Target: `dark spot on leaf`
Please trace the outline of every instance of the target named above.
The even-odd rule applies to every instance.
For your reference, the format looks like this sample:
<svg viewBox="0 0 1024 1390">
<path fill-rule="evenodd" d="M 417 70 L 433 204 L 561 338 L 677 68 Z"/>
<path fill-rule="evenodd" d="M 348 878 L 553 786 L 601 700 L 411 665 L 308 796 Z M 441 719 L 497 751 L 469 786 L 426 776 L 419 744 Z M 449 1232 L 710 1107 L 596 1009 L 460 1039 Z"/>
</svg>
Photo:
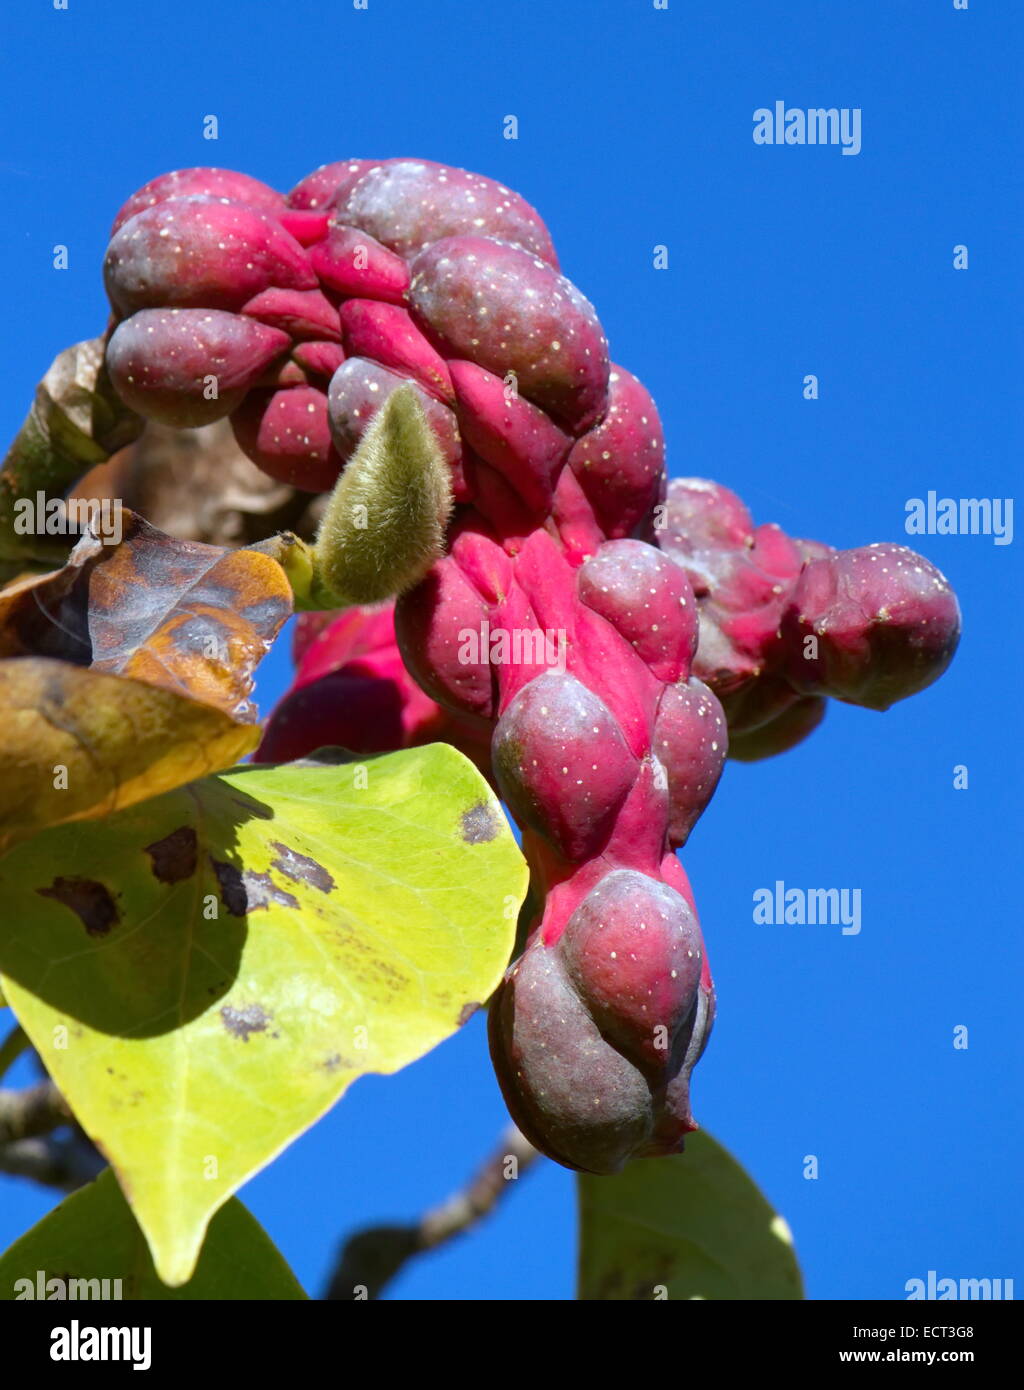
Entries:
<svg viewBox="0 0 1024 1390">
<path fill-rule="evenodd" d="M 78 915 L 90 936 L 106 936 L 119 919 L 117 908 L 110 892 L 103 884 L 89 879 L 57 877 L 50 887 L 36 890 L 39 895 L 56 900 Z"/>
<path fill-rule="evenodd" d="M 294 881 L 306 883 L 324 893 L 328 893 L 336 887 L 334 879 L 326 869 L 314 860 L 278 842 L 272 842 L 272 848 L 278 851 L 279 857 L 271 863 L 271 868 L 276 869 Z"/>
<path fill-rule="evenodd" d="M 457 1022 L 459 1027 L 464 1026 L 469 1020 L 481 1007 L 480 1003 L 476 1002 L 468 1002 L 461 1007 Z"/>
<path fill-rule="evenodd" d="M 292 894 L 276 885 L 268 873 L 260 874 L 247 870 L 242 876 L 246 891 L 250 911 L 274 904 L 298 909 L 300 905 L 298 901 Z"/>
<path fill-rule="evenodd" d="M 498 820 L 491 808 L 482 802 L 463 813 L 461 820 L 463 841 L 470 844 L 484 843 L 493 840 L 497 835 L 499 828 Z"/>
<path fill-rule="evenodd" d="M 151 857 L 153 874 L 162 883 L 176 883 L 194 875 L 197 862 L 197 837 L 194 829 L 184 826 L 173 831 L 163 838 L 145 847 L 145 852 Z"/>
<path fill-rule="evenodd" d="M 247 913 L 248 901 L 242 874 L 234 865 L 214 860 L 211 856 L 210 862 L 218 881 L 221 897 L 227 911 L 234 916 L 243 916 Z"/>
<path fill-rule="evenodd" d="M 321 1064 L 322 1069 L 330 1073 L 336 1070 L 341 1065 L 341 1055 L 336 1053 L 326 1058 Z"/>
<path fill-rule="evenodd" d="M 270 1021 L 270 1016 L 259 1004 L 251 1004 L 238 1009 L 227 1006 L 221 1008 L 220 1013 L 227 1032 L 247 1043 L 251 1034 L 265 1032 Z"/>
<path fill-rule="evenodd" d="M 210 861 L 218 881 L 222 900 L 229 913 L 234 916 L 244 916 L 249 912 L 275 904 L 298 909 L 300 904 L 294 896 L 274 883 L 268 873 L 243 872 L 233 865 L 211 859 Z"/>
</svg>

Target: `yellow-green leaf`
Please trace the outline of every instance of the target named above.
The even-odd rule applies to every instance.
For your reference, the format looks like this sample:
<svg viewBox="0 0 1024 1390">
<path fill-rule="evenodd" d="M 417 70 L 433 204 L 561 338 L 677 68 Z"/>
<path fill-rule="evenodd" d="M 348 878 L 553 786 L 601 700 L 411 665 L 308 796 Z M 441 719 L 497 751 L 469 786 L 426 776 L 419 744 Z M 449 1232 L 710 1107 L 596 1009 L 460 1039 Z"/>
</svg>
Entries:
<svg viewBox="0 0 1024 1390">
<path fill-rule="evenodd" d="M 802 1283 L 789 1229 L 740 1165 L 705 1131 L 687 1137 L 685 1154 L 658 1159 L 634 1161 L 617 1177 L 578 1176 L 580 1223 L 579 1298 L 586 1300 L 656 1300 L 660 1299 L 789 1300 L 802 1298 Z"/>
<path fill-rule="evenodd" d="M 213 1218 L 195 1273 L 185 1284 L 172 1289 L 159 1280 L 142 1233 L 109 1168 L 94 1181 L 64 1200 L 0 1256 L 0 1301 L 73 1296 L 80 1299 L 104 1296 L 129 1300 L 302 1300 L 306 1296 L 284 1259 L 258 1222 L 237 1199 L 230 1199 Z"/>
<path fill-rule="evenodd" d="M 496 987 L 510 952 L 528 872 L 496 799 L 472 763 L 443 744 L 357 761 L 336 751 L 279 767 L 250 766 L 203 780 L 100 821 L 50 829 L 0 858 L 0 982 L 13 1009 L 84 1128 L 111 1161 L 148 1240 L 162 1280 L 178 1285 L 191 1275 L 209 1216 L 235 1190 L 329 1108 L 356 1077 L 367 1072 L 391 1073 L 419 1057 L 456 1030 Z"/>
<path fill-rule="evenodd" d="M 169 690 L 49 658 L 23 657 L 0 661 L 0 848 L 28 837 L 45 827 L 103 816 L 234 763 L 257 746 L 261 732 L 255 724 L 237 722 L 232 715 Z"/>
</svg>

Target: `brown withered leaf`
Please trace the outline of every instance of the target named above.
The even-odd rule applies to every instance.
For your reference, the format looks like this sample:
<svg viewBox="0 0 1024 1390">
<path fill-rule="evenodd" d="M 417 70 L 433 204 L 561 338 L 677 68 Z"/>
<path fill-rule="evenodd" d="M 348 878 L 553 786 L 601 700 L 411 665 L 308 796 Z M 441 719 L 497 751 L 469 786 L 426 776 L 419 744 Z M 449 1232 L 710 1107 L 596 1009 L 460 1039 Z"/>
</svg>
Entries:
<svg viewBox="0 0 1024 1390">
<path fill-rule="evenodd" d="M 266 475 L 239 448 L 228 420 L 197 428 L 178 430 L 149 421 L 139 440 L 88 472 L 70 494 L 74 498 L 116 498 L 167 533 L 185 539 L 226 546 L 245 545 L 265 539 L 282 530 L 292 531 L 308 540 L 314 537 L 326 498 L 299 490 Z"/>
<path fill-rule="evenodd" d="M 58 355 L 38 386 L 32 408 L 6 454 L 0 474 L 0 582 L 24 569 L 35 570 L 60 561 L 67 552 L 62 540 L 20 531 L 18 523 L 18 503 L 41 492 L 49 498 L 59 498 L 82 474 L 137 439 L 143 428 L 143 419 L 125 407 L 111 387 L 105 364 L 105 339 L 99 338 L 75 344 Z"/>
<path fill-rule="evenodd" d="M 46 657 L 25 656 L 0 661 L 0 779 L 4 788 L 0 806 L 0 851 L 48 826 L 106 815 L 231 765 L 253 749 L 259 739 L 258 725 L 238 722 L 226 710 L 191 699 L 177 691 Z"/>
<path fill-rule="evenodd" d="M 81 538 L 63 569 L 17 582 L 0 591 L 0 658 L 37 656 L 124 677 L 201 702 L 243 722 L 256 718 L 249 700 L 255 667 L 292 611 L 291 590 L 282 568 L 267 555 L 177 540 L 160 532 L 124 507 L 119 512 L 122 534 L 119 544 L 105 544 L 94 529 Z"/>
</svg>

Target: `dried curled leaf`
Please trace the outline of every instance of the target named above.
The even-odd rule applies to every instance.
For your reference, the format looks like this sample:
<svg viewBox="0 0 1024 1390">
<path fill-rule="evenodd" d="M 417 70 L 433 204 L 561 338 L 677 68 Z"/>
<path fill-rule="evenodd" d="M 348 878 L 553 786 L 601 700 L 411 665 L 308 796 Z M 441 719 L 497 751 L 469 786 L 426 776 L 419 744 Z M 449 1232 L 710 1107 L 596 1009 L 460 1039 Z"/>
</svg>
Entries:
<svg viewBox="0 0 1024 1390">
<path fill-rule="evenodd" d="M 282 568 L 267 555 L 173 540 L 129 511 L 117 513 L 124 532 L 118 544 L 103 544 L 96 528 L 82 538 L 63 569 L 12 584 L 0 593 L 0 770 L 6 794 L 0 813 L 0 847 L 26 837 L 47 826 L 106 815 L 230 765 L 252 750 L 260 737 L 250 696 L 254 669 L 291 612 L 290 589 Z"/>
<path fill-rule="evenodd" d="M 63 569 L 17 583 L 0 592 L 0 657 L 43 656 L 127 677 L 204 702 L 242 721 L 256 716 L 249 700 L 254 669 L 291 613 L 291 591 L 281 567 L 267 555 L 247 550 L 230 550 L 171 539 L 125 508 L 118 514 L 122 537 L 118 545 L 103 544 L 95 530 L 81 539 Z"/>
<path fill-rule="evenodd" d="M 24 533 L 18 529 L 17 501 L 40 493 L 59 498 L 84 472 L 139 437 L 144 421 L 124 405 L 114 392 L 105 369 L 105 340 L 97 338 L 76 344 L 59 354 L 40 383 L 32 407 L 7 454 L 0 477 L 0 580 L 32 564 L 52 562 L 67 547 L 38 534 Z"/>
<path fill-rule="evenodd" d="M 90 499 L 117 498 L 161 530 L 183 539 L 225 546 L 248 545 L 286 529 L 312 540 L 326 501 L 269 477 L 240 450 L 228 421 L 224 420 L 195 429 L 174 429 L 149 420 L 139 440 L 81 478 L 71 496 Z"/>
</svg>

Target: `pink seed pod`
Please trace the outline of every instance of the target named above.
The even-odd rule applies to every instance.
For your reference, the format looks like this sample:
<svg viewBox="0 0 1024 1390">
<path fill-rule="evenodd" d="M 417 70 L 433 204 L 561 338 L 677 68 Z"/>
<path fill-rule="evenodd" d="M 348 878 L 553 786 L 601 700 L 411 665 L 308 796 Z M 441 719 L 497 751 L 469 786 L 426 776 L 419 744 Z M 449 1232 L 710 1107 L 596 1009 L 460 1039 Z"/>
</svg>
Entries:
<svg viewBox="0 0 1024 1390">
<path fill-rule="evenodd" d="M 633 869 L 620 869 L 607 874 L 576 909 L 557 945 L 571 981 L 604 1035 L 637 1066 L 655 1078 L 670 1067 L 677 1034 L 692 1014 L 703 966 L 703 943 L 696 917 L 687 901 L 671 887 Z"/>
<path fill-rule="evenodd" d="M 288 389 L 273 391 L 251 391 L 231 417 L 233 431 L 240 447 L 264 472 L 284 483 L 312 492 L 329 490 L 337 479 L 343 465 L 331 442 L 325 393 L 311 386 L 297 386 Z"/>
<path fill-rule="evenodd" d="M 602 419 L 575 443 L 568 462 L 601 527 L 609 538 L 629 537 L 650 518 L 654 507 L 660 502 L 664 478 L 665 452 L 661 421 L 653 399 L 637 378 L 621 367 L 612 365 L 609 376 L 607 409 Z"/>
<path fill-rule="evenodd" d="M 652 742 L 653 752 L 665 770 L 668 782 L 669 810 L 668 838 L 674 849 L 682 846 L 713 795 L 721 775 L 729 746 L 729 734 L 724 713 L 715 695 L 696 677 L 684 682 L 666 686 L 660 701 Z"/>
<path fill-rule="evenodd" d="M 397 653 L 393 603 L 384 603 L 376 605 L 356 605 L 339 612 L 301 612 L 296 618 L 292 646 L 292 655 L 296 668 L 293 686 L 300 686 L 354 662 L 365 664 L 372 661 L 378 653 Z"/>
<path fill-rule="evenodd" d="M 453 406 L 455 397 L 448 366 L 415 325 L 407 311 L 399 306 L 366 299 L 349 299 L 340 308 L 339 315 L 346 351 L 350 356 L 368 358 L 402 376 L 409 377 L 444 404 Z"/>
<path fill-rule="evenodd" d="M 734 761 L 743 762 L 759 761 L 788 751 L 808 737 L 820 724 L 827 710 L 827 701 L 821 697 L 799 697 L 794 694 L 791 703 L 773 718 L 743 734 L 730 733 L 729 755 Z"/>
<path fill-rule="evenodd" d="M 489 622 L 491 610 L 466 578 L 453 556 L 440 560 L 421 583 L 398 599 L 395 612 L 395 625 L 399 649 L 407 667 L 423 689 L 445 709 L 482 720 L 493 719 L 497 706 L 494 677 L 490 662 Z"/>
<path fill-rule="evenodd" d="M 296 344 L 293 350 L 292 359 L 308 378 L 318 379 L 326 389 L 335 373 L 345 360 L 345 353 L 339 344 L 327 341 L 304 341 Z"/>
<path fill-rule="evenodd" d="M 558 268 L 549 233 L 537 213 L 519 195 L 491 179 L 456 168 L 421 160 L 391 160 L 370 169 L 349 185 L 338 205 L 337 220 L 363 229 L 404 259 L 440 239 L 465 233 L 496 237 L 517 245 Z"/>
<path fill-rule="evenodd" d="M 340 343 L 341 335 L 338 311 L 319 290 L 288 290 L 275 287 L 262 291 L 242 306 L 242 313 L 288 333 L 294 340 L 326 340 Z"/>
<path fill-rule="evenodd" d="M 543 515 L 551 509 L 555 480 L 571 446 L 572 440 L 555 427 L 544 412 L 509 390 L 501 379 L 472 362 L 453 360 L 448 364 L 456 398 L 455 407 L 461 436 L 480 458 L 509 482 L 527 507 Z"/>
<path fill-rule="evenodd" d="M 220 419 L 237 409 L 251 385 L 290 344 L 287 334 L 242 316 L 215 310 L 187 309 L 143 310 L 121 323 L 112 334 L 107 349 L 107 363 L 113 385 L 124 402 L 141 414 L 176 428 L 194 428 Z"/>
<path fill-rule="evenodd" d="M 283 229 L 287 232 L 304 248 L 310 247 L 321 241 L 327 236 L 330 226 L 329 213 L 312 210 L 301 210 L 286 208 L 275 214 L 276 219 Z"/>
<path fill-rule="evenodd" d="M 300 181 L 287 196 L 288 206 L 293 209 L 312 210 L 332 209 L 337 199 L 345 196 L 348 190 L 365 171 L 375 166 L 375 160 L 355 159 L 324 164 Z"/>
<path fill-rule="evenodd" d="M 274 711 L 253 761 L 266 763 L 285 762 L 304 757 L 321 747 L 338 746 L 360 754 L 375 754 L 410 746 L 416 727 L 410 728 L 410 708 L 401 684 L 354 670 L 339 670 L 288 692 Z M 417 690 L 419 700 L 427 699 Z"/>
<path fill-rule="evenodd" d="M 309 261 L 322 286 L 341 296 L 377 299 L 398 304 L 404 303 L 409 285 L 409 273 L 405 262 L 388 250 L 362 229 L 346 226 L 332 226 L 325 240 L 311 247 L 308 252 Z"/>
<path fill-rule="evenodd" d="M 447 346 L 446 356 L 472 361 L 501 378 L 513 372 L 520 395 L 547 412 L 559 427 L 576 436 L 591 427 L 605 410 L 609 371 L 606 341 L 592 306 L 573 285 L 543 261 L 510 243 L 479 236 L 455 236 L 436 241 L 413 260 L 409 297 L 413 316 Z"/>
<path fill-rule="evenodd" d="M 874 544 L 813 561 L 803 570 L 783 626 L 782 637 L 786 653 L 784 673 L 795 689 L 807 695 L 827 694 L 851 703 L 882 710 L 932 684 L 950 664 L 960 638 L 960 613 L 955 594 L 940 571 L 909 548 L 893 544 Z"/>
<path fill-rule="evenodd" d="M 492 1057 L 507 1105 L 519 1128 L 538 1148 L 569 1168 L 612 1175 L 653 1138 L 654 1114 L 650 1088 L 642 1072 L 604 1039 L 598 1026 L 570 982 L 558 953 L 535 940 L 508 972 L 490 1007 L 489 1032 Z"/>
<path fill-rule="evenodd" d="M 686 677 L 697 648 L 698 624 L 696 603 L 684 573 L 665 556 L 642 541 L 625 539 L 606 542 L 580 569 L 578 583 L 580 599 L 614 625 L 660 681 L 671 683 Z"/>
<path fill-rule="evenodd" d="M 614 718 L 601 700 L 571 675 L 549 671 L 536 678 L 514 698 L 497 723 L 491 756 L 501 792 L 519 820 L 549 838 L 570 861 L 579 862 L 591 858 L 608 837 L 616 815 L 637 773 L 637 764 L 624 741 Z"/>
<path fill-rule="evenodd" d="M 408 380 L 364 358 L 348 357 L 331 380 L 328 395 L 331 434 L 339 454 L 346 463 L 355 450 L 367 427 L 390 394 Z M 433 430 L 446 462 L 453 466 L 459 460 L 461 452 L 458 430 L 454 414 L 413 380 L 412 385 L 419 398 L 428 422 Z"/>
<path fill-rule="evenodd" d="M 123 318 L 142 308 L 183 307 L 238 310 L 256 295 L 273 286 L 283 290 L 316 290 L 318 282 L 304 250 L 270 215 L 243 203 L 205 197 L 187 197 L 161 202 L 135 215 L 120 228 L 109 244 L 104 263 L 104 281 L 113 308 Z"/>
<path fill-rule="evenodd" d="M 165 173 L 145 184 L 128 199 L 118 212 L 111 231 L 112 237 L 130 218 L 156 204 L 184 197 L 202 196 L 239 202 L 273 214 L 283 210 L 284 202 L 282 195 L 260 181 L 240 172 L 213 167 L 195 167 Z"/>
<path fill-rule="evenodd" d="M 679 552 L 683 558 L 709 552 L 739 549 L 752 543 L 754 526 L 748 510 L 737 495 L 721 485 L 704 478 L 686 477 L 671 479 L 668 484 L 666 525 L 661 536 L 662 548 L 670 552 Z"/>
<path fill-rule="evenodd" d="M 311 633 L 292 687 L 273 711 L 255 760 L 263 762 L 286 761 L 305 756 L 321 746 L 339 746 L 357 753 L 385 752 L 442 737 L 443 714 L 408 675 L 397 648 L 392 604 L 354 608 L 337 615 L 303 614 L 305 631 Z M 328 620 L 317 632 L 313 620 Z"/>
</svg>

